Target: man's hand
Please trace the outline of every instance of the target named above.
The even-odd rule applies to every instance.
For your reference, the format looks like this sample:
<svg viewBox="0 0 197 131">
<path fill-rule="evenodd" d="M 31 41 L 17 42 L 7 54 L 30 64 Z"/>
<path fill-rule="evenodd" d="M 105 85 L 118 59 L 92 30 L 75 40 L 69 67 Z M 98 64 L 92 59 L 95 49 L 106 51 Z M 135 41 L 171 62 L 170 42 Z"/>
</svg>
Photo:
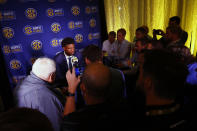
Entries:
<svg viewBox="0 0 197 131">
<path fill-rule="evenodd" d="M 158 28 L 159 34 L 159 35 L 164 36 L 165 34 L 163 30 L 159 29 Z"/>
<path fill-rule="evenodd" d="M 68 70 L 66 74 L 66 78 L 68 83 L 68 92 L 69 92 L 74 94 L 80 81 L 80 76 L 76 77 L 75 73 L 75 69 L 73 66 L 72 70 L 72 74 L 70 70 Z"/>
<path fill-rule="evenodd" d="M 157 35 L 160 35 L 164 37 L 165 36 L 165 32 L 163 30 L 159 29 L 156 30 L 155 28 L 153 31 L 153 39 L 156 40 L 157 40 Z"/>
</svg>

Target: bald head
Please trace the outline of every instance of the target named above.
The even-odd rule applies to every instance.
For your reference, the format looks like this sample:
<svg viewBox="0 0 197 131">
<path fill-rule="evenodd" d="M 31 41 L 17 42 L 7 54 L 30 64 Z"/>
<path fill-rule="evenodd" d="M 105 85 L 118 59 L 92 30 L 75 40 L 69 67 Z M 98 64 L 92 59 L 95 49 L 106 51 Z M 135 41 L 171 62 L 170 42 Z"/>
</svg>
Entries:
<svg viewBox="0 0 197 131">
<path fill-rule="evenodd" d="M 93 63 L 93 64 L 88 65 L 85 70 L 83 75 L 82 82 L 84 84 L 88 94 L 89 95 L 96 98 L 103 98 L 105 97 L 107 92 L 108 92 L 109 85 L 111 80 L 111 76 L 109 68 L 105 66 L 102 64 L 97 63 Z"/>
</svg>

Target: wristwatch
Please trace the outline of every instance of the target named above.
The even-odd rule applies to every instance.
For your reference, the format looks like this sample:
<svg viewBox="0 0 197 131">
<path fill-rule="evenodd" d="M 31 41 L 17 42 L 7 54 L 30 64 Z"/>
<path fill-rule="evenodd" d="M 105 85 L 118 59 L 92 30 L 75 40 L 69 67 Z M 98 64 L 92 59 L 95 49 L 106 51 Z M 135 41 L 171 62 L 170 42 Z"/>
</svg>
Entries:
<svg viewBox="0 0 197 131">
<path fill-rule="evenodd" d="M 75 93 L 71 93 L 67 91 L 66 94 L 66 96 L 75 96 Z"/>
</svg>

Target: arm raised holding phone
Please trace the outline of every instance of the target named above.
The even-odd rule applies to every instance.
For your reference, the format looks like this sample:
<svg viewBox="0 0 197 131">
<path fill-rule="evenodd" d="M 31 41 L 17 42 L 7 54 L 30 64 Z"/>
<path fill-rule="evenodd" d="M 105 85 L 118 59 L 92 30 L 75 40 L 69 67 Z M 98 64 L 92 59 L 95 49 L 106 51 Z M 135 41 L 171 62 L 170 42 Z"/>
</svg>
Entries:
<svg viewBox="0 0 197 131">
<path fill-rule="evenodd" d="M 75 94 L 77 87 L 80 82 L 80 76 L 76 77 L 75 71 L 75 67 L 73 67 L 72 72 L 72 74 L 70 70 L 68 70 L 66 74 L 66 78 L 68 82 L 68 87 L 67 98 L 66 103 L 64 109 L 64 115 L 67 115 L 75 111 Z"/>
</svg>

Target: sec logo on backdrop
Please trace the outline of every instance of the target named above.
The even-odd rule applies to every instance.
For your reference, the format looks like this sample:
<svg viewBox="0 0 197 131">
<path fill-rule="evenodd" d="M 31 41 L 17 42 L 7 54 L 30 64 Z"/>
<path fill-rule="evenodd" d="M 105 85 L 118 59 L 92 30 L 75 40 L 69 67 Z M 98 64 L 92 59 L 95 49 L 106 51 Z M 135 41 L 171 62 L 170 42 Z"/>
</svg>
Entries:
<svg viewBox="0 0 197 131">
<path fill-rule="evenodd" d="M 31 26 L 28 25 L 24 27 L 24 33 L 27 35 L 31 35 L 33 32 L 33 30 Z"/>
<path fill-rule="evenodd" d="M 68 28 L 72 30 L 76 29 L 83 28 L 83 22 L 82 21 L 78 21 L 74 22 L 75 21 L 70 21 L 68 24 Z"/>
<path fill-rule="evenodd" d="M 23 28 L 23 33 L 24 31 L 25 35 L 30 35 L 38 33 L 43 33 L 43 26 L 42 25 L 38 25 L 34 26 L 27 25 Z"/>
<path fill-rule="evenodd" d="M 58 33 L 61 29 L 61 28 L 60 24 L 55 22 L 56 23 L 52 23 L 51 28 L 51 29 L 54 33 Z"/>
<path fill-rule="evenodd" d="M 37 11 L 33 8 L 28 8 L 25 12 L 26 17 L 29 19 L 35 19 L 37 16 Z"/>
<path fill-rule="evenodd" d="M 19 45 L 12 45 L 10 48 L 12 53 L 18 53 L 23 51 L 21 44 L 17 44 Z"/>
<path fill-rule="evenodd" d="M 34 40 L 31 44 L 32 49 L 35 50 L 40 50 L 42 47 L 42 42 L 39 40 Z"/>
<path fill-rule="evenodd" d="M 79 34 L 76 34 L 75 36 L 75 40 L 77 43 L 81 43 L 83 40 L 83 35 Z"/>
<path fill-rule="evenodd" d="M 91 40 L 93 39 L 93 37 L 92 33 L 89 33 L 88 35 L 88 39 Z"/>
<path fill-rule="evenodd" d="M 96 20 L 94 19 L 90 19 L 89 24 L 90 24 L 90 28 L 91 26 L 92 28 L 96 26 Z"/>
<path fill-rule="evenodd" d="M 57 39 L 53 39 L 51 42 L 52 47 L 57 47 L 59 44 Z"/>
<path fill-rule="evenodd" d="M 10 61 L 10 68 L 16 70 L 20 69 L 21 67 L 21 62 L 19 60 L 13 59 L 15 60 Z"/>
<path fill-rule="evenodd" d="M 16 15 L 15 11 L 10 11 L 12 10 L 7 11 L 9 10 L 3 10 L 5 11 L 0 11 L 0 21 L 8 21 L 16 19 Z"/>
<path fill-rule="evenodd" d="M 98 32 L 94 33 L 89 33 L 88 36 L 89 41 L 93 40 L 101 38 L 100 37 L 100 33 Z"/>
<path fill-rule="evenodd" d="M 61 45 L 61 43 L 62 39 L 59 39 L 55 38 L 51 40 L 51 46 L 53 47 L 57 47 Z"/>
<path fill-rule="evenodd" d="M 46 11 L 48 17 L 53 18 L 51 17 L 58 16 L 64 16 L 64 9 L 62 8 L 58 8 L 56 9 L 52 8 L 48 8 Z"/>
<path fill-rule="evenodd" d="M 4 44 L 3 49 L 4 54 L 8 54 L 11 53 L 10 47 L 6 45 L 5 46 Z"/>
<path fill-rule="evenodd" d="M 85 8 L 85 10 L 86 14 L 90 14 L 91 12 L 91 8 L 89 6 Z"/>
<path fill-rule="evenodd" d="M 77 6 L 73 6 L 71 9 L 72 14 L 75 16 L 79 15 L 80 13 L 80 8 Z"/>
<path fill-rule="evenodd" d="M 8 39 L 15 37 L 14 36 L 14 30 L 12 28 L 8 27 L 4 27 L 2 30 L 3 36 Z"/>
<path fill-rule="evenodd" d="M 70 29 L 74 29 L 75 28 L 75 24 L 74 21 L 70 21 L 68 24 L 68 28 Z"/>
<path fill-rule="evenodd" d="M 52 8 L 48 8 L 50 9 L 47 9 L 47 16 L 49 17 L 53 17 L 54 15 L 54 10 Z"/>
</svg>

